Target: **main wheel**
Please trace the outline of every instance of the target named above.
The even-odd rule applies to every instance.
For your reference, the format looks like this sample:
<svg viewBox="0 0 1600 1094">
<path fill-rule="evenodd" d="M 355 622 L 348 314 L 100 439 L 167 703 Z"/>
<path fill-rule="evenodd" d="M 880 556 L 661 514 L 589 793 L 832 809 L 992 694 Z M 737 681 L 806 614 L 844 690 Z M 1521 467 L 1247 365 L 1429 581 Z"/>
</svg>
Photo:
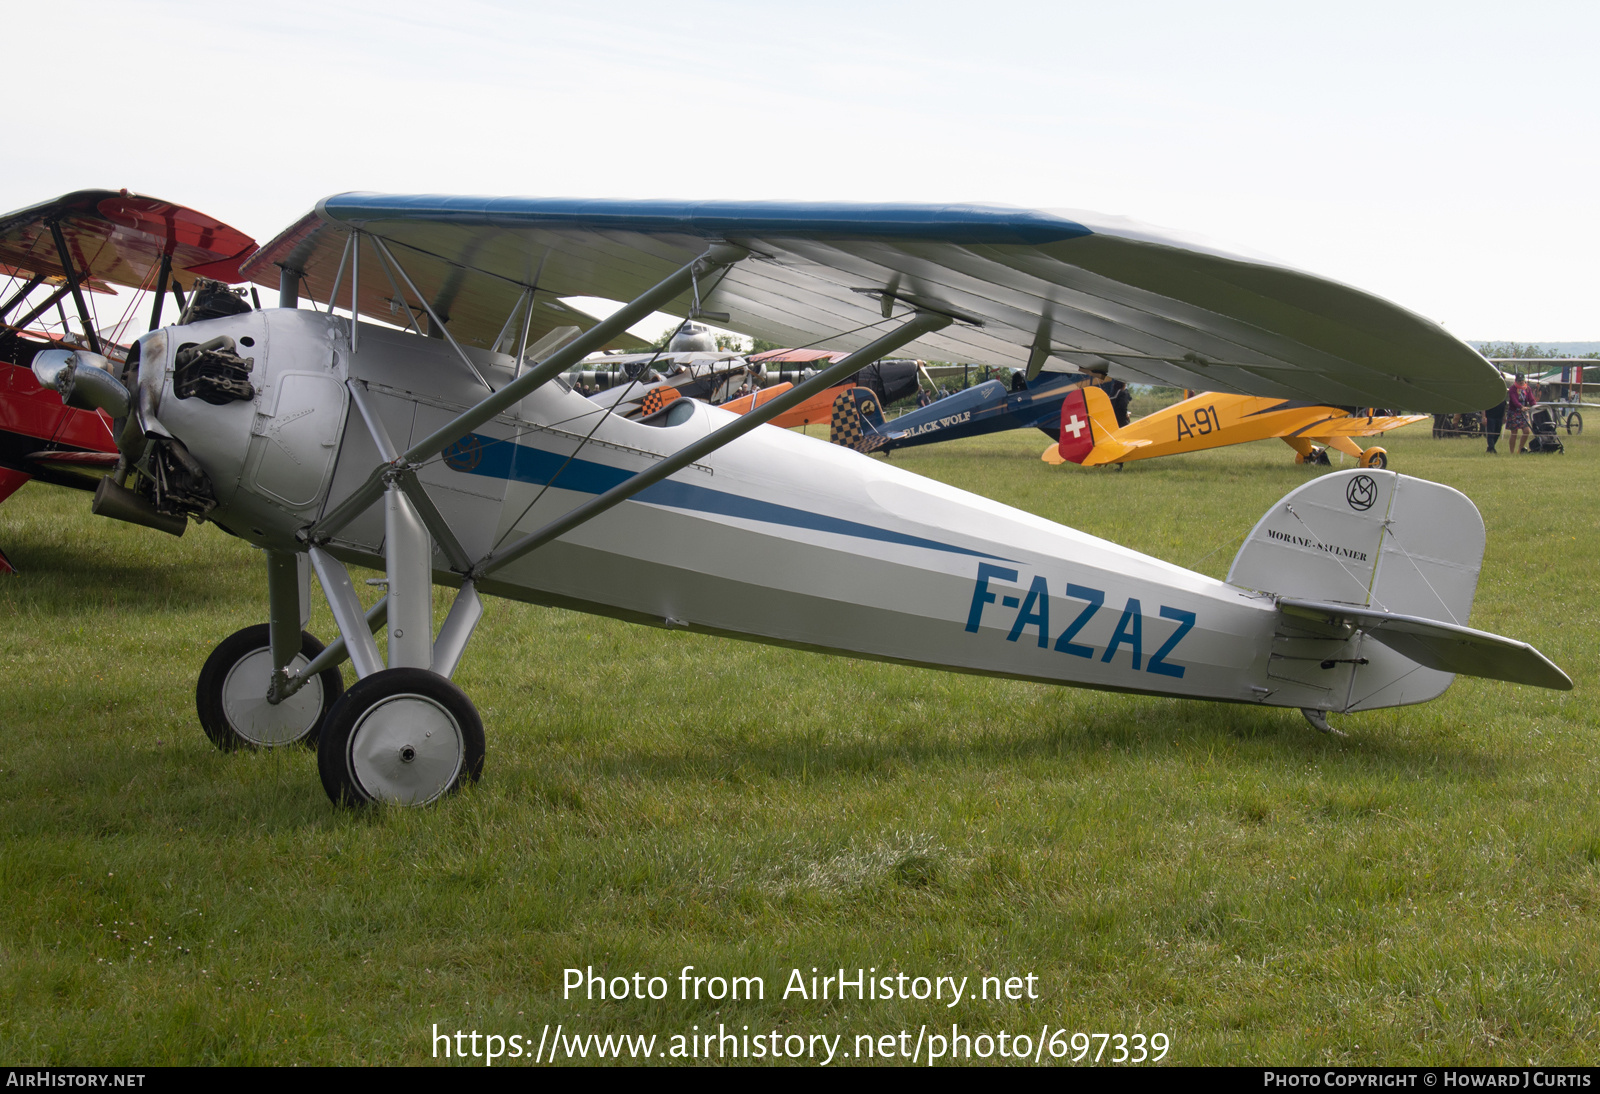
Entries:
<svg viewBox="0 0 1600 1094">
<path fill-rule="evenodd" d="M 423 806 L 480 777 L 485 756 L 485 740 L 481 720 L 467 696 L 444 676 L 419 668 L 394 668 L 375 673 L 352 685 L 328 717 L 319 741 L 318 764 L 324 788 L 333 802 L 358 805 L 373 801 Z"/>
<path fill-rule="evenodd" d="M 1365 451 L 1360 460 L 1360 466 L 1365 468 L 1386 469 L 1387 465 L 1387 452 L 1378 446 Z"/>
<path fill-rule="evenodd" d="M 242 748 L 269 748 L 298 743 L 313 744 L 325 719 L 345 690 L 338 667 L 325 669 L 287 699 L 275 705 L 266 702 L 272 667 L 269 624 L 259 624 L 238 630 L 215 647 L 199 673 L 196 690 L 196 706 L 201 726 L 216 746 L 227 752 Z M 288 667 L 292 670 L 303 667 L 324 650 L 323 644 L 308 632 L 301 632 L 301 649 Z"/>
<path fill-rule="evenodd" d="M 1567 416 L 1566 423 L 1566 429 L 1569 435 L 1574 433 L 1581 434 L 1583 427 L 1583 422 L 1580 412 L 1574 411 Z"/>
</svg>

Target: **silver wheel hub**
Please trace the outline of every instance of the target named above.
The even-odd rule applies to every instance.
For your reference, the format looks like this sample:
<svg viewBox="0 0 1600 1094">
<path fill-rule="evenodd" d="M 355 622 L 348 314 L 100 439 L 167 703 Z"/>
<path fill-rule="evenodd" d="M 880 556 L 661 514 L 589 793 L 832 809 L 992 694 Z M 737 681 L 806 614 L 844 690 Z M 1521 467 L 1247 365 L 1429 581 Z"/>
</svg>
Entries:
<svg viewBox="0 0 1600 1094">
<path fill-rule="evenodd" d="M 348 756 L 349 771 L 362 790 L 374 800 L 406 805 L 425 805 L 449 791 L 460 774 L 465 756 L 465 742 L 461 729 L 449 711 L 431 699 L 411 692 L 385 697 L 363 713 L 351 731 Z"/>
<path fill-rule="evenodd" d="M 239 737 L 261 747 L 277 747 L 299 741 L 315 729 L 322 715 L 324 696 L 321 680 L 315 677 L 292 696 L 276 705 L 266 700 L 272 669 L 271 649 L 265 647 L 246 654 L 229 671 L 222 685 L 222 709 L 229 725 Z M 304 656 L 297 654 L 287 669 L 292 674 L 309 663 Z"/>
</svg>

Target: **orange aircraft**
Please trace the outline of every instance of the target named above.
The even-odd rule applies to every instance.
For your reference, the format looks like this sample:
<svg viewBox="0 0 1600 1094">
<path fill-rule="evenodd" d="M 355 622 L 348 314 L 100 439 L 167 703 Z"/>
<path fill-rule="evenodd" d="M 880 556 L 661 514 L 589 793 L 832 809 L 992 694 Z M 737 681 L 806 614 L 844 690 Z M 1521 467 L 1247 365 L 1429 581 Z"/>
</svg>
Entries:
<svg viewBox="0 0 1600 1094">
<path fill-rule="evenodd" d="M 1273 438 L 1281 439 L 1296 452 L 1295 463 L 1328 464 L 1328 447 L 1352 456 L 1361 467 L 1386 468 L 1388 455 L 1382 447 L 1362 448 L 1351 438 L 1370 436 L 1428 419 L 1429 415 L 1393 415 L 1279 399 L 1208 392 L 1199 394 L 1119 428 L 1108 396 L 1095 386 L 1074 393 L 1063 403 L 1059 443 L 1048 448 L 1041 458 L 1052 464 L 1072 462 L 1087 466 L 1118 465 L 1127 462 Z"/>
<path fill-rule="evenodd" d="M 770 424 L 785 428 L 832 422 L 835 401 L 845 392 L 855 387 L 869 388 L 884 406 L 917 392 L 925 366 L 919 360 L 887 359 L 872 364 L 771 420 Z M 844 352 L 802 349 L 776 349 L 753 354 L 748 359 L 749 363 L 764 366 L 768 383 L 792 385 L 811 375 L 807 368 L 824 368 L 848 354 Z M 764 394 L 757 404 L 772 396 Z"/>
</svg>

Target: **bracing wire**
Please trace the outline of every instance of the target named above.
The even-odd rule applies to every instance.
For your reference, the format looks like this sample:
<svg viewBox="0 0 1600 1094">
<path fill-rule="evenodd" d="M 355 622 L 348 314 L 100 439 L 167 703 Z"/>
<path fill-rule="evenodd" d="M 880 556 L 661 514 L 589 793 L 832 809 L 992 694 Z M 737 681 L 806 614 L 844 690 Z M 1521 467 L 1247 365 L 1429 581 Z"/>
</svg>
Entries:
<svg viewBox="0 0 1600 1094">
<path fill-rule="evenodd" d="M 654 365 L 667 350 L 673 337 L 682 332 L 691 320 L 686 316 L 655 351 L 636 377 L 631 377 L 628 386 L 621 397 L 597 415 L 589 431 L 546 482 L 515 520 L 507 526 L 507 530 L 493 546 L 497 549 L 542 498 L 588 443 L 598 429 L 615 411 L 615 407 L 626 399 L 628 395 L 644 376 L 649 375 Z M 731 272 L 730 268 L 724 267 L 711 291 Z"/>
<path fill-rule="evenodd" d="M 615 413 L 615 408 L 625 401 L 628 393 L 639 383 L 640 379 L 630 379 L 628 387 L 617 401 L 595 416 L 595 422 L 573 451 L 543 485 L 535 496 L 514 521 L 507 526 L 507 530 L 494 545 L 497 549 L 521 523 L 587 445 L 601 425 Z M 810 348 L 824 341 L 846 337 L 882 326 L 897 317 L 885 317 L 845 332 L 825 336 L 807 345 L 793 348 L 800 349 Z M 670 336 L 655 352 L 640 373 L 641 377 L 648 374 L 649 370 L 665 351 L 665 346 L 670 345 Z M 732 269 L 725 268 L 705 294 L 709 298 Z M 686 317 L 673 332 L 674 336 L 689 323 L 690 319 Z M 548 425 L 554 426 L 573 420 L 584 415 L 577 415 Z M 518 433 L 534 432 L 547 426 Z M 516 440 L 515 436 L 505 440 Z"/>
</svg>

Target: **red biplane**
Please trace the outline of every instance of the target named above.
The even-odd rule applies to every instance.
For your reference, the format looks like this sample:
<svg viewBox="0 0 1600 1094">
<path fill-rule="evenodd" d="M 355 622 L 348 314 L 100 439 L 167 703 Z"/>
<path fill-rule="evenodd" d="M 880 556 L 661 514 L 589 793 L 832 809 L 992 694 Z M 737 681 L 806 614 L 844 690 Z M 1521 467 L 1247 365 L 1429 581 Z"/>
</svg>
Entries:
<svg viewBox="0 0 1600 1094">
<path fill-rule="evenodd" d="M 204 317 L 248 309 L 239 295 L 212 285 L 240 283 L 239 264 L 256 249 L 255 240 L 226 224 L 180 205 L 122 191 L 85 189 L 0 217 L 0 277 L 10 281 L 0 292 L 0 503 L 31 479 L 82 489 L 95 489 L 100 476 L 118 463 L 113 421 L 102 411 L 64 406 L 58 394 L 41 388 L 29 367 L 38 351 L 54 347 L 82 348 L 125 362 L 128 344 L 146 329 L 137 319 L 149 301 L 148 329 L 158 328 L 168 292 L 185 316 Z M 14 572 L 8 559 L 0 552 L 0 573 Z"/>
</svg>

